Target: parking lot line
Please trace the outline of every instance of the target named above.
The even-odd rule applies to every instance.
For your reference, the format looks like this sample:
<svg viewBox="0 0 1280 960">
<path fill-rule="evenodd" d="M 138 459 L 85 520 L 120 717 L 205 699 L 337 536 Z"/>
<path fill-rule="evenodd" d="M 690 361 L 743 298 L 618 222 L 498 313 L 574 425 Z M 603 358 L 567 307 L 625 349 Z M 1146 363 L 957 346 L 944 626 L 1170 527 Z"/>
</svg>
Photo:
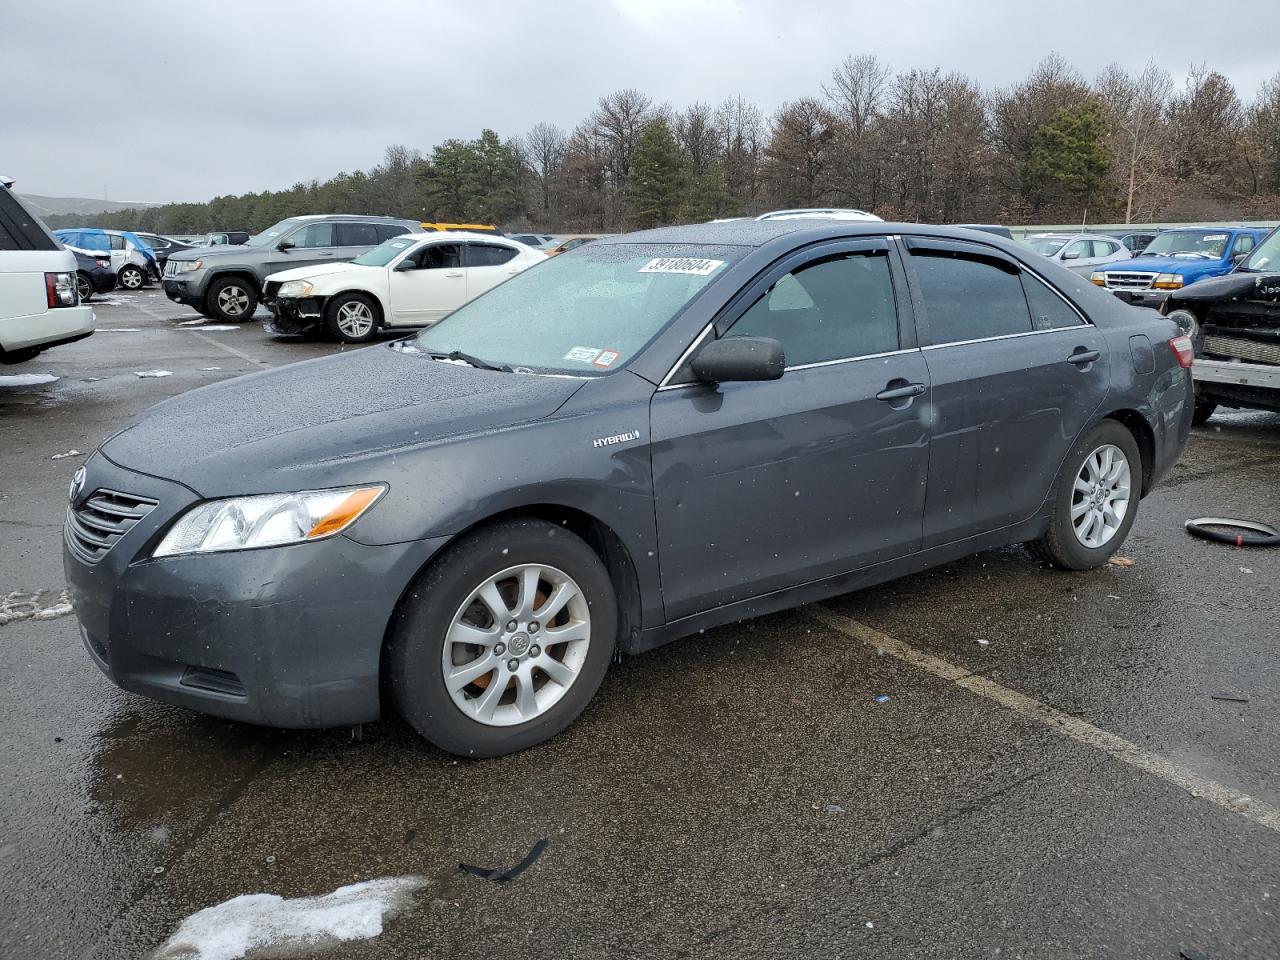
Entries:
<svg viewBox="0 0 1280 960">
<path fill-rule="evenodd" d="M 198 331 L 198 329 L 187 328 L 187 332 L 215 347 L 250 363 L 267 368 L 272 367 L 271 363 L 253 357 L 237 349 Z M 169 324 L 171 320 L 140 304 L 134 304 L 136 309 L 159 321 Z"/>
<path fill-rule="evenodd" d="M 1146 772 L 1236 814 L 1274 831 L 1280 832 L 1280 809 L 1247 796 L 1216 781 L 1206 778 L 1136 744 L 985 677 L 918 650 L 908 644 L 820 605 L 812 605 L 805 611 L 824 625 L 935 676 L 944 679 L 1030 719 L 1060 734 Z"/>
</svg>

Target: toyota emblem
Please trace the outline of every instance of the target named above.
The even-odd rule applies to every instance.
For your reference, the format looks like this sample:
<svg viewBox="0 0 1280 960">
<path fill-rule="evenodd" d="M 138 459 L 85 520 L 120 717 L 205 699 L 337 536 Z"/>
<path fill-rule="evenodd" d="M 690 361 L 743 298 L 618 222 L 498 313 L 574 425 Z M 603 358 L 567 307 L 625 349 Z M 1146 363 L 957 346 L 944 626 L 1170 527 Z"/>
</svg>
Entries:
<svg viewBox="0 0 1280 960">
<path fill-rule="evenodd" d="M 74 505 L 82 493 L 86 482 L 86 473 L 85 469 L 82 465 L 76 471 L 71 481 L 69 489 L 69 501 Z"/>
</svg>

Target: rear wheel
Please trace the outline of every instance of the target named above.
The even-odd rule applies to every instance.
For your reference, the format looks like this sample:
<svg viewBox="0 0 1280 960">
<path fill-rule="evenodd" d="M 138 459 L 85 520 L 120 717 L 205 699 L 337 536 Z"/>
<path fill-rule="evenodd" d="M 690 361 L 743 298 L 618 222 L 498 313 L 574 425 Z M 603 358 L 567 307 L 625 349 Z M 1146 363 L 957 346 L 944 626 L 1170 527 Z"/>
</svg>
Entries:
<svg viewBox="0 0 1280 960">
<path fill-rule="evenodd" d="M 87 303 L 91 301 L 95 290 L 93 281 L 85 272 L 77 272 L 77 286 L 79 294 L 79 299 L 81 303 Z"/>
<path fill-rule="evenodd" d="M 129 264 L 119 270 L 118 278 L 118 282 L 121 287 L 128 290 L 137 290 L 142 288 L 146 281 L 146 277 L 143 271 L 135 265 Z"/>
<path fill-rule="evenodd" d="M 1106 420 L 1092 429 L 1076 446 L 1063 464 L 1052 495 L 1052 512 L 1049 527 L 1044 536 L 1031 545 L 1034 551 L 1046 561 L 1062 569 L 1083 570 L 1101 566 L 1122 545 L 1135 521 L 1143 479 L 1141 456 L 1133 436 L 1128 429 L 1116 421 Z"/>
<path fill-rule="evenodd" d="M 243 278 L 233 276 L 216 279 L 211 285 L 206 296 L 206 308 L 203 312 L 205 316 L 225 322 L 239 323 L 251 319 L 256 308 L 258 300 L 257 291 Z"/>
<path fill-rule="evenodd" d="M 412 586 L 392 634 L 387 657 L 389 686 L 400 714 L 426 739 L 455 755 L 480 758 L 496 756 L 528 748 L 559 733 L 579 715 L 600 685 L 613 653 L 618 623 L 616 599 L 609 576 L 600 559 L 583 540 L 560 526 L 530 518 L 499 523 L 450 546 Z"/>
<path fill-rule="evenodd" d="M 375 339 L 378 327 L 378 310 L 373 300 L 365 295 L 356 293 L 347 293 L 332 298 L 325 312 L 325 324 L 327 331 L 332 338 L 342 343 L 364 343 Z"/>
<path fill-rule="evenodd" d="M 1195 402 L 1193 414 L 1193 425 L 1203 425 L 1216 411 L 1218 404 L 1214 402 L 1205 400 L 1197 399 Z"/>
</svg>

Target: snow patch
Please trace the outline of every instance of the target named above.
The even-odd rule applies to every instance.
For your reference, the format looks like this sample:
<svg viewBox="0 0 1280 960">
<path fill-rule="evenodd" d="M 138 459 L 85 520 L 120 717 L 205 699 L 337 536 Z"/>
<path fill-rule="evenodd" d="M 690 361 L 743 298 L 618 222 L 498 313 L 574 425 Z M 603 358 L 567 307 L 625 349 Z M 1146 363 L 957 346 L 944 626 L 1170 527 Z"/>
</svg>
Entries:
<svg viewBox="0 0 1280 960">
<path fill-rule="evenodd" d="M 138 372 L 135 372 L 135 376 L 142 378 L 154 378 L 167 377 L 172 375 L 172 371 L 157 369 Z"/>
<path fill-rule="evenodd" d="M 402 913 L 408 907 L 412 894 L 427 884 L 425 877 L 413 876 L 385 877 L 341 887 L 327 895 L 289 899 L 270 894 L 246 894 L 204 909 L 187 918 L 153 956 L 152 960 L 238 960 L 247 956 L 301 956 L 343 942 L 377 937 L 383 932 L 383 922 Z"/>
<path fill-rule="evenodd" d="M 50 459 L 53 460 L 59 460 L 74 457 L 84 456 L 80 451 L 73 449 L 66 452 L 52 455 Z"/>
<path fill-rule="evenodd" d="M 39 385 L 55 382 L 60 378 L 51 374 L 18 374 L 0 376 L 0 387 L 13 387 Z"/>
<path fill-rule="evenodd" d="M 179 325 L 185 327 L 189 326 L 193 329 L 197 329 L 201 331 L 229 331 L 241 329 L 235 325 L 204 325 L 197 327 L 185 323 Z"/>
<path fill-rule="evenodd" d="M 141 332 L 140 328 L 116 328 L 98 327 L 95 332 L 101 333 L 106 332 Z"/>
</svg>

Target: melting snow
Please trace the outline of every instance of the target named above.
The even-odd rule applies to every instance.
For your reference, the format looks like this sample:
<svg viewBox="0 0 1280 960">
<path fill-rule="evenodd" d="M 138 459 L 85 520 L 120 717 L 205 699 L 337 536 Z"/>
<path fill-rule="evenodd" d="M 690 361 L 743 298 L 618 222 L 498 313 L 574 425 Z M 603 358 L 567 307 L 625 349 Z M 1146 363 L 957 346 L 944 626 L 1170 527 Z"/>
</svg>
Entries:
<svg viewBox="0 0 1280 960">
<path fill-rule="evenodd" d="M 84 456 L 80 451 L 73 449 L 63 453 L 55 454 L 51 456 L 52 461 L 74 457 Z"/>
<path fill-rule="evenodd" d="M 235 325 L 204 325 L 197 328 L 202 331 L 228 331 L 241 329 L 240 327 Z M 188 324 L 180 324 L 180 326 L 188 326 Z"/>
<path fill-rule="evenodd" d="M 95 331 L 99 333 L 106 332 L 141 332 L 139 328 L 116 328 L 100 327 Z"/>
<path fill-rule="evenodd" d="M 171 376 L 172 372 L 166 370 L 157 369 L 151 370 L 135 372 L 135 376 L 142 378 L 155 378 Z"/>
<path fill-rule="evenodd" d="M 285 899 L 271 894 L 246 894 L 202 910 L 187 918 L 169 940 L 152 956 L 154 960 L 238 960 L 251 954 L 275 956 L 302 955 L 346 941 L 375 938 L 382 933 L 384 920 L 393 918 L 408 907 L 411 895 L 427 883 L 424 877 L 411 875 L 376 879 L 342 887 L 324 896 Z"/>
<path fill-rule="evenodd" d="M 0 387 L 21 386 L 27 386 L 51 383 L 57 381 L 59 377 L 49 374 L 19 374 L 0 376 Z"/>
</svg>

